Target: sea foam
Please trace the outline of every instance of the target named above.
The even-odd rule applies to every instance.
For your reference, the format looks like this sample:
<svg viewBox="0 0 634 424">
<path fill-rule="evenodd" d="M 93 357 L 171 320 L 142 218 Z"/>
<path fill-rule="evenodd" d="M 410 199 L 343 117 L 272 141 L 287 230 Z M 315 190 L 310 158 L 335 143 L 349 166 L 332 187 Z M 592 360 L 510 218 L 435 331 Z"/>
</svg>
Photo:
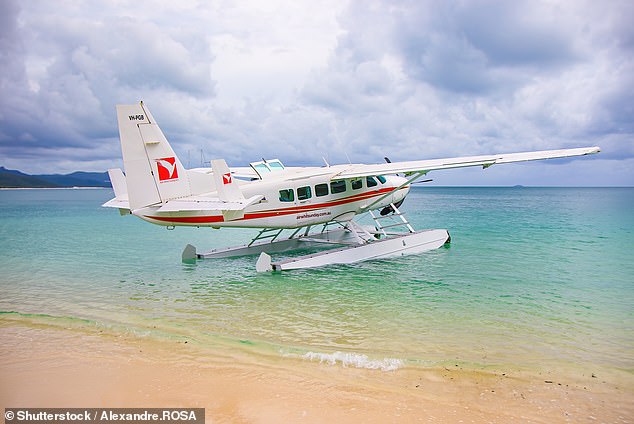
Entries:
<svg viewBox="0 0 634 424">
<path fill-rule="evenodd" d="M 351 367 L 369 369 L 375 369 L 385 371 L 393 371 L 401 368 L 404 364 L 403 360 L 395 358 L 371 359 L 366 355 L 352 352 L 349 353 L 337 351 L 333 353 L 308 352 L 302 355 L 289 354 L 284 356 L 297 357 L 312 361 L 317 361 L 331 365 L 335 365 L 339 364 L 345 367 Z"/>
</svg>

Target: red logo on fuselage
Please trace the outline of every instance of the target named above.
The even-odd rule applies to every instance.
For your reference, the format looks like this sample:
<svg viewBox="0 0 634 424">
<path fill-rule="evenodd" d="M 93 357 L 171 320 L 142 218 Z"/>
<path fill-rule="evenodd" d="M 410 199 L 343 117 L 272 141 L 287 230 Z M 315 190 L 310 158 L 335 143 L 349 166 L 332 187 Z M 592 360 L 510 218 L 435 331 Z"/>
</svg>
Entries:
<svg viewBox="0 0 634 424">
<path fill-rule="evenodd" d="M 165 181 L 178 179 L 178 172 L 175 160 L 175 157 L 169 157 L 155 160 L 157 164 L 159 181 Z"/>
<path fill-rule="evenodd" d="M 227 174 L 223 174 L 223 184 L 231 184 L 232 180 L 231 174 L 229 173 L 225 173 Z"/>
</svg>

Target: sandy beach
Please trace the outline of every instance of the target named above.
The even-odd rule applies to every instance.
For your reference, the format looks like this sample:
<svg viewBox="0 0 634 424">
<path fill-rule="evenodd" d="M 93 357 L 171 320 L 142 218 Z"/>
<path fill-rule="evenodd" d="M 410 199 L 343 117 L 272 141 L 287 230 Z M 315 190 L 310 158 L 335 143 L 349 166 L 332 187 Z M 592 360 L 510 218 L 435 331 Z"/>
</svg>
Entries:
<svg viewBox="0 0 634 424">
<path fill-rule="evenodd" d="M 0 399 L 2 407 L 200 407 L 206 408 L 206 423 L 258 423 L 303 422 L 309 423 L 462 422 L 486 423 L 535 422 L 539 423 L 584 422 L 628 423 L 634 418 L 634 398 L 627 381 L 606 380 L 600 376 L 581 376 L 575 381 L 552 375 L 543 376 L 517 372 L 485 372 L 463 369 L 457 365 L 440 369 L 423 369 L 408 367 L 393 371 L 359 369 L 297 359 L 263 357 L 239 351 L 215 350 L 197 346 L 195 341 L 160 341 L 139 337 L 110 334 L 102 331 L 52 328 L 3 320 L 0 324 Z"/>
</svg>

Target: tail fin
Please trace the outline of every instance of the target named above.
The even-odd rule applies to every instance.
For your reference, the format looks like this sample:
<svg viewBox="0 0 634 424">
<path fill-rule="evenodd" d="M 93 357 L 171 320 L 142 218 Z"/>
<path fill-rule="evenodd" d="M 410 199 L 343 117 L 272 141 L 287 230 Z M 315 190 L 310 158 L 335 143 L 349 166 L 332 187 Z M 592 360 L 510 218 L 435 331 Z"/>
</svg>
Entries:
<svg viewBox="0 0 634 424">
<path fill-rule="evenodd" d="M 115 197 L 101 206 L 107 207 L 118 208 L 121 215 L 126 215 L 130 213 L 130 206 L 129 206 L 127 189 L 125 177 L 121 169 L 109 169 L 108 172 L 110 181 L 114 191 Z"/>
<path fill-rule="evenodd" d="M 123 200 L 127 200 L 127 189 L 125 177 L 121 169 L 109 169 L 108 172 L 109 177 L 116 199 Z"/>
<path fill-rule="evenodd" d="M 216 188 L 218 192 L 218 196 L 222 201 L 233 202 L 238 202 L 246 200 L 236 181 L 233 177 L 225 160 L 221 159 L 211 160 L 212 170 Z"/>
<path fill-rule="evenodd" d="M 173 199 L 191 195 L 188 174 L 146 106 L 142 103 L 133 105 L 117 105 L 117 114 L 130 208 L 132 210 L 164 202 Z"/>
<path fill-rule="evenodd" d="M 212 170 L 215 184 L 219 199 L 224 202 L 237 202 L 245 204 L 240 210 L 223 210 L 224 219 L 228 221 L 231 220 L 240 219 L 244 217 L 244 209 L 250 202 L 259 201 L 262 197 L 257 195 L 258 199 L 252 198 L 247 201 L 244 196 L 239 187 L 237 181 L 233 178 L 229 168 L 225 160 L 221 159 L 211 160 Z"/>
</svg>

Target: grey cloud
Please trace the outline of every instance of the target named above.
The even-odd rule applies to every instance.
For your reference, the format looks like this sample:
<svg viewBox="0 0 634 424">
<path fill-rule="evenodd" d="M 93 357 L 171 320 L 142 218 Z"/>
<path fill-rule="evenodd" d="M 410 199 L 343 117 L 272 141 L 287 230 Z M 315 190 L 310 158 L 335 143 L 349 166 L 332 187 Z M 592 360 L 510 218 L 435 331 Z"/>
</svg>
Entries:
<svg viewBox="0 0 634 424">
<path fill-rule="evenodd" d="M 2 51 L 0 62 L 2 66 L 0 112 L 0 148 L 7 157 L 37 156 L 37 152 L 47 151 L 49 155 L 61 155 L 64 148 L 71 148 L 76 158 L 82 150 L 85 161 L 91 158 L 100 139 L 116 137 L 117 131 L 114 119 L 114 105 L 123 101 L 137 101 L 156 92 L 172 96 L 176 93 L 197 98 L 210 98 L 215 94 L 209 66 L 213 56 L 203 43 L 195 42 L 191 43 L 197 50 L 177 39 L 187 37 L 180 32 L 177 37 L 171 37 L 168 28 L 159 28 L 155 23 L 134 21 L 130 18 L 104 14 L 105 18 L 99 21 L 72 13 L 65 14 L 63 10 L 48 10 L 42 15 L 37 7 L 49 7 L 41 3 L 22 4 L 22 11 L 13 3 L 3 2 L 5 24 L 0 36 Z"/>
<path fill-rule="evenodd" d="M 573 47 L 573 39 L 561 17 L 554 14 L 555 10 L 534 2 L 506 2 L 502 1 L 462 2 L 450 1 L 446 2 L 426 2 L 419 6 L 414 5 L 393 14 L 394 38 L 395 47 L 401 54 L 406 63 L 407 72 L 414 78 L 444 90 L 460 93 L 479 95 L 514 89 L 551 67 L 568 65 L 577 55 Z"/>
<path fill-rule="evenodd" d="M 212 58 L 209 51 L 191 51 L 184 45 L 170 36 L 169 32 L 153 23 L 137 21 L 127 17 L 113 17 L 106 21 L 96 22 L 74 18 L 68 18 L 61 16 L 34 18 L 30 28 L 37 28 L 36 38 L 46 34 L 50 38 L 42 42 L 39 54 L 54 60 L 53 72 L 61 73 L 82 74 L 93 84 L 93 88 L 98 91 L 102 83 L 114 83 L 120 90 L 126 87 L 136 89 L 166 89 L 184 92 L 194 96 L 212 96 L 214 86 L 210 73 L 209 65 Z"/>
<path fill-rule="evenodd" d="M 629 35 L 626 26 L 613 25 L 622 11 L 617 3 L 597 6 L 595 12 L 570 3 L 502 2 L 418 2 L 353 2 L 342 22 L 346 27 L 330 66 L 304 90 L 303 101 L 344 113 L 358 143 L 376 148 L 384 140 L 389 139 L 395 150 L 412 154 L 416 151 L 458 154 L 513 150 L 514 144 L 526 149 L 601 143 L 615 134 L 621 134 L 623 143 L 631 142 L 633 133 L 631 108 L 632 86 L 632 55 L 627 50 Z M 356 71 L 364 63 L 379 64 L 384 57 L 396 57 L 406 78 L 382 79 L 389 96 L 368 99 L 364 83 L 369 77 Z M 614 27 L 618 33 L 617 44 L 609 36 Z M 618 149 L 627 158 L 630 154 L 627 149 Z M 379 21 L 382 25 L 378 31 L 372 31 Z"/>
<path fill-rule="evenodd" d="M 565 16 L 567 11 L 558 11 L 556 7 L 552 7 L 533 1 L 516 1 L 512 2 L 486 1 L 482 2 L 466 2 L 456 9 L 456 26 L 473 47 L 484 54 L 490 66 L 519 66 L 528 65 L 534 67 L 567 64 L 576 57 L 573 46 L 574 40 L 571 36 L 574 29 L 567 22 L 574 17 Z"/>
<path fill-rule="evenodd" d="M 414 1 L 351 1 L 338 20 L 336 45 L 319 44 L 321 52 L 331 52 L 329 59 L 279 67 L 276 54 L 288 47 L 296 60 L 312 60 L 311 43 L 302 44 L 297 32 L 272 34 L 287 17 L 277 9 L 269 22 L 264 11 L 247 10 L 234 3 L 195 6 L 168 2 L 156 8 L 140 2 L 143 14 L 115 3 L 78 2 L 64 9 L 50 2 L 0 2 L 0 67 L 0 153 L 9 163 L 63 161 L 70 167 L 120 165 L 114 104 L 145 100 L 183 160 L 197 166 L 202 148 L 205 159 L 224 157 L 233 166 L 263 157 L 277 157 L 291 164 L 319 164 L 323 155 L 332 163 L 348 161 L 378 162 L 386 155 L 398 160 L 600 144 L 604 149 L 600 160 L 617 161 L 634 157 L 632 101 L 634 93 L 634 33 L 628 18 L 634 8 L 627 0 L 596 4 L 592 2 Z M 242 91 L 234 88 L 241 83 L 237 77 L 214 80 L 213 69 L 224 58 L 224 75 L 251 65 L 234 62 L 252 53 L 266 70 L 249 69 Z M 286 46 L 286 34 L 299 37 Z M 332 19 L 333 15 L 319 15 L 319 19 Z"/>
</svg>

